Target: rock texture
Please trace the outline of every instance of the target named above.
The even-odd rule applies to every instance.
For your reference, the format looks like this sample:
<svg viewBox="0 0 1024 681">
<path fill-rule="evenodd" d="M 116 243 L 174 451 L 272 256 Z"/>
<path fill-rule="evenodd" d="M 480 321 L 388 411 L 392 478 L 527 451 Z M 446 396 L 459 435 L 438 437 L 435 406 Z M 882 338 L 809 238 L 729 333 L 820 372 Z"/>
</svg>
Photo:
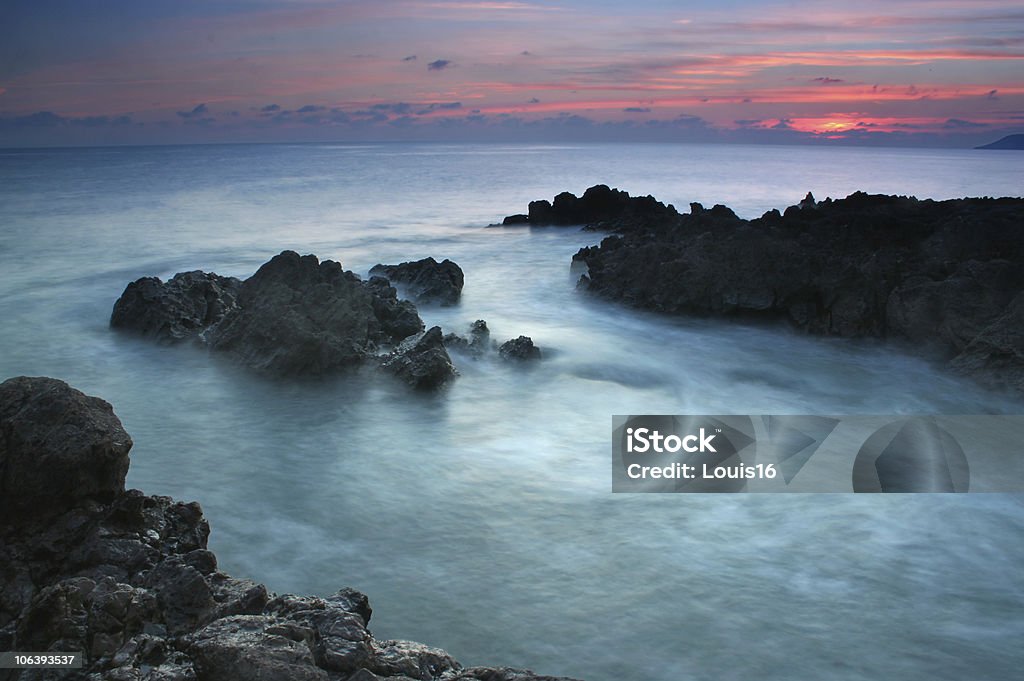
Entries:
<svg viewBox="0 0 1024 681">
<path fill-rule="evenodd" d="M 740 219 L 725 205 L 706 209 L 695 202 L 687 215 L 647 198 L 637 199 L 600 185 L 589 189 L 580 199 L 562 194 L 551 204 L 531 205 L 530 221 L 572 222 L 615 232 L 596 246 L 581 249 L 573 259 L 588 268 L 579 286 L 595 294 L 636 307 L 672 314 L 713 315 L 784 320 L 811 334 L 902 339 L 929 354 L 951 359 L 953 367 L 985 381 L 1024 391 L 1024 344 L 1019 333 L 1019 305 L 1012 304 L 1024 289 L 1024 199 L 965 199 L 942 201 L 856 193 L 844 199 L 816 201 L 812 195 L 781 213 L 775 209 L 754 220 Z"/>
<path fill-rule="evenodd" d="M 370 271 L 371 275 L 384 277 L 393 283 L 402 286 L 406 293 L 417 303 L 438 303 L 444 306 L 456 305 L 459 301 L 464 284 L 464 273 L 456 263 L 446 259 L 439 264 L 432 256 L 421 260 L 392 265 L 376 264 Z"/>
<path fill-rule="evenodd" d="M 178 273 L 166 283 L 155 277 L 145 277 L 129 284 L 115 305 L 110 320 L 111 327 L 131 330 L 164 342 L 176 342 L 191 338 L 220 321 L 225 315 L 234 310 L 241 283 L 238 279 L 195 271 Z"/>
<path fill-rule="evenodd" d="M 169 340 L 195 337 L 213 350 L 229 354 L 246 366 L 272 374 L 294 376 L 314 376 L 362 364 L 375 357 L 381 345 L 393 345 L 425 328 L 412 302 L 398 300 L 396 290 L 379 277 L 365 282 L 336 262 L 285 251 L 270 260 L 245 282 L 200 272 L 181 273 L 165 284 L 154 278 L 144 278 L 130 284 L 115 305 L 110 325 Z"/>
<path fill-rule="evenodd" d="M 531 338 L 527 336 L 520 336 L 502 344 L 498 350 L 500 355 L 503 359 L 516 361 L 539 360 L 541 357 L 541 350 L 535 346 Z"/>
<path fill-rule="evenodd" d="M 20 512 L 0 514 L 0 650 L 83 652 L 82 670 L 0 670 L 0 681 L 66 679 L 74 681 L 373 681 L 381 678 L 396 681 L 557 681 L 528 672 L 503 668 L 464 668 L 444 651 L 413 642 L 376 640 L 367 627 L 372 611 L 365 596 L 348 588 L 326 597 L 269 594 L 265 586 L 220 572 L 216 558 L 206 547 L 210 529 L 198 505 L 123 489 L 130 441 L 109 405 L 53 379 L 22 377 L 0 383 L 0 423 L 4 503 Z"/>
<path fill-rule="evenodd" d="M 423 390 L 436 389 L 458 375 L 447 352 L 440 327 L 435 326 L 420 336 L 411 337 L 402 342 L 383 362 L 383 368 L 399 377 L 405 382 L 415 388 Z"/>
</svg>

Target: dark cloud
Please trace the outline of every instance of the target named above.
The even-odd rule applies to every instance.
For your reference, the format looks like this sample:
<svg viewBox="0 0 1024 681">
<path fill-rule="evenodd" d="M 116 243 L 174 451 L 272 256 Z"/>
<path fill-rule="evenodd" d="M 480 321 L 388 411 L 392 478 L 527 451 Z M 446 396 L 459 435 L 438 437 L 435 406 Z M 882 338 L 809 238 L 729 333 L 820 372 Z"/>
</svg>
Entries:
<svg viewBox="0 0 1024 681">
<path fill-rule="evenodd" d="M 646 107 L 628 107 L 623 109 L 623 112 L 630 113 L 650 113 L 652 108 Z"/>
<path fill-rule="evenodd" d="M 431 103 L 416 112 L 417 115 L 424 115 L 437 110 L 457 110 L 462 108 L 461 102 L 449 102 L 447 103 Z"/>
<path fill-rule="evenodd" d="M 742 127 L 754 127 L 759 125 L 763 123 L 763 119 L 738 119 L 734 121 L 734 125 L 735 124 Z"/>
<path fill-rule="evenodd" d="M 520 54 L 522 56 L 532 56 L 532 54 L 531 52 L 527 50 L 523 50 Z"/>
<path fill-rule="evenodd" d="M 840 83 L 844 82 L 843 79 L 827 77 L 818 77 L 813 79 L 809 82 L 816 82 L 825 85 Z"/>
<path fill-rule="evenodd" d="M 302 114 L 319 112 L 327 109 L 323 106 L 313 105 L 305 105 L 297 110 L 297 113 Z"/>
<path fill-rule="evenodd" d="M 775 130 L 792 130 L 792 119 L 780 119 L 777 123 L 770 127 Z"/>
<path fill-rule="evenodd" d="M 184 119 L 196 119 L 201 117 L 208 113 L 208 108 L 205 103 L 201 103 L 189 111 L 180 111 L 176 112 L 178 116 Z"/>
<path fill-rule="evenodd" d="M 950 118 L 943 125 L 943 129 L 961 130 L 983 128 L 991 127 L 988 123 L 980 123 L 962 119 Z"/>
<path fill-rule="evenodd" d="M 998 93 L 998 89 L 993 89 L 988 92 L 985 97 L 990 100 L 999 100 Z"/>
<path fill-rule="evenodd" d="M 431 62 L 426 66 L 429 71 L 439 71 L 443 70 L 452 66 L 452 62 L 449 60 L 443 59 L 439 59 Z"/>
<path fill-rule="evenodd" d="M 528 103 L 533 104 L 540 103 L 541 100 L 537 99 L 539 98 L 534 97 L 529 100 Z"/>
<path fill-rule="evenodd" d="M 40 111 L 28 115 L 6 118 L 0 118 L 0 123 L 3 127 L 24 128 L 54 128 L 62 126 L 74 126 L 88 128 L 98 128 L 128 126 L 134 123 L 129 115 L 113 116 L 105 116 L 65 117 L 50 111 Z"/>
<path fill-rule="evenodd" d="M 280 111 L 281 107 L 277 104 L 269 104 L 263 107 L 259 110 L 263 113 L 270 113 Z"/>
<path fill-rule="evenodd" d="M 410 55 L 405 57 L 401 60 L 404 62 L 416 61 L 419 57 L 416 55 Z"/>
<path fill-rule="evenodd" d="M 400 115 L 404 115 L 410 113 L 413 108 L 410 104 L 402 102 L 396 103 L 380 103 L 372 105 L 370 109 L 377 112 L 388 112 Z"/>
</svg>

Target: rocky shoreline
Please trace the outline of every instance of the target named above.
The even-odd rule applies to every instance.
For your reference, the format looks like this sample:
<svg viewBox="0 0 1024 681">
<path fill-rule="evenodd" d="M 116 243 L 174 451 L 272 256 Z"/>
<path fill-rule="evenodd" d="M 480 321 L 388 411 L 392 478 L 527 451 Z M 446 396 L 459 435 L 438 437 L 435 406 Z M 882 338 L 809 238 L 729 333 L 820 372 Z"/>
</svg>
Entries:
<svg viewBox="0 0 1024 681">
<path fill-rule="evenodd" d="M 56 379 L 17 377 L 0 384 L 0 626 L 0 651 L 84 653 L 82 670 L 0 670 L 0 681 L 273 681 L 411 681 L 568 681 L 503 667 L 463 667 L 443 650 L 407 641 L 377 640 L 367 628 L 372 611 L 365 595 L 345 588 L 327 597 L 276 595 L 254 581 L 232 577 L 218 570 L 216 556 L 206 548 L 210 529 L 199 505 L 124 489 L 132 442 L 108 402 L 88 396 Z"/>
<path fill-rule="evenodd" d="M 685 214 L 650 197 L 637 197 L 599 184 L 577 197 L 565 191 L 550 201 L 531 201 L 528 213 L 508 216 L 503 225 L 573 225 L 613 233 L 596 246 L 582 248 L 572 259 L 587 267 L 577 286 L 604 299 L 667 314 L 788 321 L 794 328 L 816 335 L 894 339 L 948 363 L 949 368 L 992 387 L 1024 393 L 1024 198 L 972 198 L 942 201 L 856 193 L 844 199 L 816 201 L 810 194 L 798 205 L 745 221 L 723 204 L 707 209 L 695 202 Z"/>
</svg>

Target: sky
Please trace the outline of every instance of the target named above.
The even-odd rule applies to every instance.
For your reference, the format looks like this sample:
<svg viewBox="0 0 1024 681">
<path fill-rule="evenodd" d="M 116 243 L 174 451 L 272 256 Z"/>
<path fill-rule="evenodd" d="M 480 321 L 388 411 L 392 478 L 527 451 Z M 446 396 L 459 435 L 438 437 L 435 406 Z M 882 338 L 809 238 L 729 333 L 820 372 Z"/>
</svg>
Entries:
<svg viewBox="0 0 1024 681">
<path fill-rule="evenodd" d="M 700 0 L 689 2 L 605 0 L 346 0 L 129 0 L 5 0 L 0 8 L 0 146 L 339 141 L 668 142 L 798 143 L 969 147 L 1024 130 L 1024 5 L 1018 0 L 878 0 L 799 2 Z"/>
</svg>

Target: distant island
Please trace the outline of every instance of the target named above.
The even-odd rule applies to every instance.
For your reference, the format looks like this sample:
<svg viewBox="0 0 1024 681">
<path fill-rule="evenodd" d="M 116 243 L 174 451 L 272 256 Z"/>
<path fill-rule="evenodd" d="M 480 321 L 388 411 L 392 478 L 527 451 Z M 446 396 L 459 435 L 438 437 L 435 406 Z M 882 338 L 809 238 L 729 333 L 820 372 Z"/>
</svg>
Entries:
<svg viewBox="0 0 1024 681">
<path fill-rule="evenodd" d="M 1024 150 L 1024 134 L 1013 134 L 1004 137 L 992 143 L 977 147 L 977 149 L 1000 150 Z"/>
</svg>

